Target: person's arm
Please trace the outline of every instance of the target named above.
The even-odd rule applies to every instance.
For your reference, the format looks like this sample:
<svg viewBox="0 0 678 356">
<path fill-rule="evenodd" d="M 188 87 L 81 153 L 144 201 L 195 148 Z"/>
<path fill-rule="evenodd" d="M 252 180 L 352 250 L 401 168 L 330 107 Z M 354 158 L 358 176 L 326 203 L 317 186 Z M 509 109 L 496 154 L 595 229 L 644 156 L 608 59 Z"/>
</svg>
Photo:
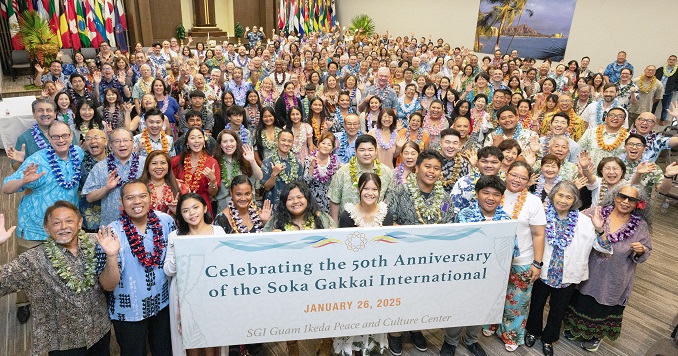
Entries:
<svg viewBox="0 0 678 356">
<path fill-rule="evenodd" d="M 259 180 L 263 179 L 263 172 L 258 163 L 257 162 L 255 152 L 251 146 L 243 146 L 243 156 L 246 161 L 248 161 L 252 169 L 252 178 Z"/>
<path fill-rule="evenodd" d="M 333 221 L 337 224 L 339 222 L 340 208 L 339 204 L 332 202 L 330 202 L 330 215 Z"/>
<path fill-rule="evenodd" d="M 18 171 L 14 173 L 15 178 L 19 174 L 21 174 L 21 178 L 6 181 L 2 188 L 2 193 L 7 194 L 12 194 L 18 191 L 28 184 L 37 181 L 41 177 L 47 173 L 45 171 L 38 173 L 38 169 L 39 167 L 37 163 L 29 163 L 23 170 L 23 172 Z"/>
<path fill-rule="evenodd" d="M 543 262 L 544 243 L 545 229 L 545 225 L 530 225 L 530 230 L 532 235 L 533 245 L 534 260 L 538 262 Z M 531 282 L 535 282 L 539 278 L 542 270 L 534 265 L 530 265 L 531 278 Z"/>
<path fill-rule="evenodd" d="M 105 264 L 99 276 L 99 282 L 103 290 L 108 291 L 113 291 L 118 286 L 121 277 L 118 262 L 118 255 L 120 247 L 120 242 L 116 234 L 110 226 L 102 226 L 97 234 L 97 242 L 102 250 L 105 254 Z"/>
<path fill-rule="evenodd" d="M 671 190 L 672 186 L 673 180 L 678 173 L 678 163 L 674 162 L 667 166 L 664 172 L 664 176 L 661 182 L 657 188 L 657 191 L 661 194 L 667 194 Z"/>
<path fill-rule="evenodd" d="M 44 72 L 44 69 L 38 64 L 35 65 L 36 72 L 36 76 L 33 84 L 36 86 L 41 87 L 43 83 L 42 82 L 42 76 Z"/>
<path fill-rule="evenodd" d="M 117 170 L 109 173 L 105 184 L 101 187 L 92 191 L 86 195 L 86 199 L 89 203 L 93 203 L 102 199 L 107 195 L 109 191 L 115 188 L 120 181 L 121 177 L 117 175 Z"/>
</svg>

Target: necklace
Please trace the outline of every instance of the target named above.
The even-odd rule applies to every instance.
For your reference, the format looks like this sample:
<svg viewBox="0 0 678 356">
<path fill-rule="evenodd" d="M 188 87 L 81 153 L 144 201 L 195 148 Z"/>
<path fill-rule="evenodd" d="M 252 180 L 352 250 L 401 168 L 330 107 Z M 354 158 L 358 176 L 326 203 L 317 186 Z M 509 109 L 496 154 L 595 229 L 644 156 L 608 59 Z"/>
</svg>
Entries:
<svg viewBox="0 0 678 356">
<path fill-rule="evenodd" d="M 32 136 L 37 145 L 41 150 L 46 148 L 49 147 L 49 146 L 40 133 L 40 131 L 37 123 L 32 124 L 31 132 Z"/>
<path fill-rule="evenodd" d="M 338 168 L 337 156 L 333 154 L 330 154 L 327 165 L 325 174 L 320 173 L 320 166 L 318 162 L 317 155 L 317 151 L 315 151 L 310 155 L 315 158 L 313 166 L 313 178 L 317 181 L 323 184 L 330 182 L 332 177 Z"/>
<path fill-rule="evenodd" d="M 441 173 L 443 187 L 446 189 L 452 189 L 452 188 L 459 178 L 462 162 L 462 158 L 460 153 L 457 153 L 453 160 L 449 160 L 444 166 Z M 453 162 L 454 163 L 450 166 L 449 162 Z M 450 172 L 450 167 L 452 169 Z"/>
<path fill-rule="evenodd" d="M 337 153 L 338 156 L 344 158 L 348 158 L 348 153 L 349 145 L 347 132 L 343 131 L 344 132 L 340 132 L 339 143 L 339 147 Z M 357 137 L 361 135 L 361 132 L 359 131 L 356 136 Z"/>
<path fill-rule="evenodd" d="M 678 68 L 678 66 L 674 65 L 671 70 L 672 71 L 668 72 L 667 71 L 668 66 L 664 66 L 663 69 L 663 74 L 665 77 L 669 77 L 673 76 Z"/>
<path fill-rule="evenodd" d="M 617 84 L 619 93 L 618 93 L 617 97 L 623 97 L 628 93 L 629 93 L 634 84 L 631 80 L 628 84 L 622 86 L 621 82 Z"/>
<path fill-rule="evenodd" d="M 164 212 L 168 212 L 168 205 L 173 199 L 173 194 L 170 186 L 163 182 L 161 195 L 158 198 L 155 191 L 156 186 L 150 182 L 148 185 L 151 197 L 151 209 Z"/>
<path fill-rule="evenodd" d="M 445 121 L 441 118 L 436 126 L 433 126 L 432 122 L 430 118 L 430 114 L 426 114 L 422 127 L 427 130 L 428 133 L 432 136 L 439 136 L 444 127 Z"/>
<path fill-rule="evenodd" d="M 512 139 L 513 139 L 517 141 L 521 134 L 522 130 L 522 125 L 521 123 L 517 123 L 515 127 L 514 134 L 513 132 Z M 500 126 L 498 126 L 495 130 L 495 134 L 500 135 L 504 135 L 504 131 L 502 127 Z"/>
<path fill-rule="evenodd" d="M 396 142 L 397 134 L 395 130 L 390 133 L 390 139 L 388 143 L 384 142 L 383 139 L 382 135 L 381 130 L 375 133 L 376 139 L 377 142 L 379 147 L 384 150 L 387 151 L 394 147 Z"/>
<path fill-rule="evenodd" d="M 248 139 L 249 133 L 245 127 L 245 125 L 241 124 L 238 130 L 240 137 L 242 145 L 246 145 L 250 144 Z M 228 123 L 225 127 L 225 129 L 231 130 L 231 123 Z"/>
<path fill-rule="evenodd" d="M 342 112 L 341 114 L 341 109 L 338 107 L 336 107 L 335 112 L 335 116 L 338 120 L 338 123 L 339 127 L 343 128 L 344 126 L 344 120 Z M 347 110 L 348 114 L 352 114 L 353 112 L 352 108 L 350 106 Z"/>
<path fill-rule="evenodd" d="M 245 225 L 237 210 L 234 205 L 232 200 L 228 202 L 228 207 L 231 217 L 232 218 L 228 220 L 235 233 L 258 233 L 263 231 L 263 223 L 260 218 L 258 210 L 254 203 L 250 202 L 248 209 L 248 215 L 253 224 L 252 230 L 248 229 Z"/>
<path fill-rule="evenodd" d="M 301 151 L 304 147 L 307 139 L 306 134 L 306 127 L 302 124 L 301 123 L 298 129 L 296 134 L 294 126 L 292 126 L 292 130 L 294 138 L 294 143 L 292 148 L 292 152 L 296 154 L 300 153 Z"/>
<path fill-rule="evenodd" d="M 58 185 L 65 189 L 71 189 L 75 187 L 79 184 L 81 175 L 81 162 L 77 151 L 72 144 L 69 148 L 69 162 L 72 166 L 74 171 L 69 181 L 66 181 L 62 170 L 58 163 L 56 154 L 51 146 L 46 147 L 46 152 L 49 164 L 53 174 L 54 174 Z"/>
<path fill-rule="evenodd" d="M 404 163 L 401 163 L 401 164 L 397 166 L 394 172 L 394 174 L 395 182 L 398 184 L 402 184 L 404 183 L 403 179 L 404 169 Z"/>
<path fill-rule="evenodd" d="M 359 175 L 358 174 L 358 166 L 356 157 L 352 157 L 349 161 L 349 169 L 352 185 L 357 188 L 358 186 Z M 381 165 L 378 159 L 375 159 L 373 166 L 374 173 L 378 175 L 381 179 Z"/>
<path fill-rule="evenodd" d="M 469 222 L 497 221 L 507 220 L 511 220 L 511 218 L 501 207 L 497 207 L 494 214 L 491 220 L 484 216 L 481 210 L 477 201 L 475 201 L 472 206 L 472 209 L 470 209 L 470 215 L 468 221 Z M 517 237 L 514 237 L 514 251 L 513 258 L 518 257 L 520 251 L 517 242 Z"/>
<path fill-rule="evenodd" d="M 613 209 L 612 205 L 602 207 L 601 214 L 605 222 L 604 225 L 604 230 L 607 234 L 608 240 L 613 243 L 620 242 L 628 238 L 632 237 L 635 233 L 639 225 L 640 220 L 640 216 L 638 214 L 632 213 L 628 222 L 624 226 L 613 233 L 610 232 L 609 217 Z"/>
<path fill-rule="evenodd" d="M 280 80 L 278 80 L 278 73 L 276 72 L 273 73 L 274 79 L 276 86 L 281 86 L 284 84 L 286 76 L 284 72 L 280 74 L 282 74 L 282 79 Z"/>
<path fill-rule="evenodd" d="M 603 105 L 604 99 L 600 99 L 596 105 L 596 117 L 597 125 L 599 125 L 603 123 L 603 113 L 609 111 L 603 109 Z M 615 98 L 610 108 L 619 106 L 619 103 L 618 98 Z"/>
<path fill-rule="evenodd" d="M 313 130 L 314 137 L 317 141 L 322 133 L 321 122 L 322 118 L 311 117 L 311 123 Z"/>
<path fill-rule="evenodd" d="M 354 222 L 356 226 L 361 228 L 374 227 L 382 227 L 385 218 L 388 211 L 387 206 L 385 202 L 380 202 L 377 204 L 378 210 L 372 222 L 366 222 L 357 210 L 354 203 L 346 203 L 344 208 L 349 214 L 349 215 Z"/>
<path fill-rule="evenodd" d="M 145 128 L 142 132 L 143 143 L 144 149 L 148 155 L 149 154 L 153 151 L 153 150 L 150 137 L 147 128 Z M 162 151 L 167 152 L 169 152 L 168 141 L 167 137 L 166 136 L 163 132 L 160 132 L 161 139 Z"/>
<path fill-rule="evenodd" d="M 415 98 L 413 98 L 410 104 L 406 104 L 404 98 L 398 100 L 399 104 L 399 109 L 405 116 L 409 116 L 411 113 L 415 111 L 418 100 Z"/>
<path fill-rule="evenodd" d="M 258 107 L 248 106 L 246 108 L 246 115 L 250 124 L 250 127 L 255 128 L 257 127 L 260 117 Z"/>
<path fill-rule="evenodd" d="M 139 155 L 136 153 L 132 153 L 131 158 L 131 166 L 128 175 L 127 179 L 121 179 L 117 186 L 120 187 L 124 184 L 131 180 L 136 179 L 139 167 Z M 108 172 L 110 173 L 117 170 L 117 168 L 114 161 L 114 157 L 113 153 L 110 153 L 107 158 L 107 162 Z M 116 171 L 116 178 L 120 176 L 118 174 Z"/>
<path fill-rule="evenodd" d="M 289 102 L 289 98 L 286 92 L 284 92 L 283 95 L 283 100 L 285 104 L 286 110 L 286 112 L 290 112 L 289 111 L 292 106 Z M 294 106 L 299 106 L 297 97 L 295 96 L 292 97 L 293 105 Z"/>
<path fill-rule="evenodd" d="M 440 180 L 435 182 L 432 192 L 432 197 L 429 197 L 429 203 L 425 202 L 421 190 L 419 189 L 415 175 L 408 175 L 406 186 L 414 203 L 414 207 L 419 221 L 423 224 L 427 224 L 427 221 L 436 220 L 431 223 L 437 223 L 440 221 L 442 212 L 441 208 L 444 199 L 445 191 Z"/>
<path fill-rule="evenodd" d="M 563 250 L 569 246 L 574 236 L 574 231 L 578 221 L 579 214 L 577 210 L 570 210 L 566 219 L 561 219 L 558 215 L 553 205 L 549 204 L 546 212 L 547 222 L 545 236 L 548 243 L 553 246 Z"/>
<path fill-rule="evenodd" d="M 75 277 L 70 267 L 65 259 L 64 254 L 57 246 L 56 242 L 50 237 L 45 240 L 45 254 L 50 261 L 56 273 L 66 284 L 66 286 L 77 293 L 80 293 L 93 287 L 96 282 L 96 267 L 95 244 L 81 229 L 77 236 L 80 248 L 83 254 L 84 266 L 84 275 L 82 279 Z"/>
<path fill-rule="evenodd" d="M 277 148 L 277 143 L 276 141 L 279 134 L 282 130 L 279 128 L 274 126 L 274 136 L 273 140 L 269 140 L 267 135 L 265 131 L 262 130 L 261 139 L 262 139 L 262 143 L 265 149 L 269 151 Z"/>
<path fill-rule="evenodd" d="M 639 88 L 640 91 L 645 94 L 648 94 L 653 87 L 654 87 L 656 82 L 657 82 L 657 78 L 653 76 L 648 86 L 646 88 L 645 84 L 645 80 L 642 78 L 640 79 L 638 84 Z"/>
<path fill-rule="evenodd" d="M 484 93 L 488 98 L 490 97 L 491 89 L 488 85 L 484 91 Z M 473 90 L 473 94 L 474 98 L 477 96 L 478 92 L 478 88 L 476 85 Z"/>
<path fill-rule="evenodd" d="M 298 173 L 299 165 L 295 156 L 288 154 L 287 158 L 290 162 L 289 167 L 290 167 L 289 172 L 291 173 L 286 173 L 286 169 L 284 169 L 279 173 L 278 177 L 286 184 L 290 183 L 294 181 L 298 178 Z M 278 152 L 277 154 L 272 155 L 271 159 L 274 165 L 281 164 L 281 160 Z"/>
<path fill-rule="evenodd" d="M 226 159 L 227 158 L 223 157 L 219 160 L 221 172 L 220 172 L 222 184 L 224 188 L 229 188 L 231 184 L 232 179 L 238 174 L 235 173 L 239 172 L 239 162 L 237 159 L 233 159 L 228 165 Z"/>
<path fill-rule="evenodd" d="M 312 215 L 310 218 L 306 220 L 304 224 L 301 228 L 292 222 L 285 224 L 285 231 L 306 230 L 313 230 L 315 226 L 315 219 Z"/>
<path fill-rule="evenodd" d="M 120 109 L 119 109 L 118 105 L 114 105 L 114 110 L 111 117 L 110 109 L 106 108 L 103 110 L 104 114 L 103 117 L 104 115 L 103 121 L 109 123 L 113 128 L 117 128 L 121 125 L 118 125 L 119 113 Z"/>
<path fill-rule="evenodd" d="M 519 193 L 516 199 L 516 201 L 512 211 L 511 218 L 511 219 L 516 220 L 517 220 L 527 198 L 527 190 L 525 189 Z M 504 206 L 504 201 L 506 196 L 504 195 L 501 202 L 501 206 Z"/>
<path fill-rule="evenodd" d="M 598 206 L 601 206 L 603 202 L 603 201 L 607 195 L 608 189 L 609 191 L 609 186 L 607 182 L 603 179 L 602 179 L 600 187 L 599 195 Z"/>
<path fill-rule="evenodd" d="M 207 155 L 206 153 L 200 152 L 197 166 L 194 173 L 192 169 L 192 163 L 191 154 L 188 154 L 184 157 L 183 166 L 185 174 L 184 177 L 184 181 L 188 187 L 190 192 L 195 192 L 199 189 L 200 181 L 203 175 L 203 172 Z"/>
<path fill-rule="evenodd" d="M 621 127 L 614 142 L 611 144 L 606 144 L 603 139 L 603 135 L 605 131 L 605 126 L 600 124 L 596 130 L 596 139 L 598 147 L 602 150 L 610 152 L 618 148 L 623 142 L 626 138 L 628 131 L 623 127 Z"/>
<path fill-rule="evenodd" d="M 128 240 L 131 251 L 143 267 L 152 268 L 158 266 L 162 263 L 162 258 L 163 250 L 166 244 L 163 237 L 163 230 L 159 219 L 153 210 L 149 210 L 148 214 L 147 229 L 150 227 L 153 233 L 153 242 L 154 248 L 152 254 L 147 253 L 142 238 L 137 229 L 125 211 L 121 213 L 122 228 Z"/>
<path fill-rule="evenodd" d="M 373 113 L 370 111 L 367 116 L 366 123 L 366 130 L 368 131 L 374 128 L 376 121 L 373 121 L 372 118 Z M 380 113 L 380 109 L 377 113 L 377 117 L 378 117 Z"/>
</svg>

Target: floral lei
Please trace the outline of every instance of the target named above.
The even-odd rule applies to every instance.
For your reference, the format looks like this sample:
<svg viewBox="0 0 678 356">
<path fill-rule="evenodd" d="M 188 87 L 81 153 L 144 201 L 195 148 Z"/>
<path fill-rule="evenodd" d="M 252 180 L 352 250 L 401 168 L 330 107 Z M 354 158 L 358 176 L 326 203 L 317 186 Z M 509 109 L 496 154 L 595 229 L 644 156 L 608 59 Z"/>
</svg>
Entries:
<svg viewBox="0 0 678 356">
<path fill-rule="evenodd" d="M 294 133 L 295 129 L 293 125 L 291 129 L 292 130 L 294 139 L 294 143 L 292 148 L 291 151 L 296 154 L 300 152 L 304 147 L 306 144 L 307 139 L 306 128 L 302 123 L 299 127 L 298 135 Z"/>
<path fill-rule="evenodd" d="M 447 188 L 453 186 L 459 178 L 462 162 L 462 158 L 460 153 L 457 153 L 454 158 L 454 162 L 450 173 L 449 165 L 444 165 L 441 176 L 443 187 Z"/>
<path fill-rule="evenodd" d="M 252 230 L 250 230 L 244 225 L 243 221 L 234 205 L 232 200 L 228 202 L 228 207 L 231 217 L 232 218 L 228 220 L 235 233 L 258 233 L 263 231 L 263 223 L 259 216 L 258 210 L 254 203 L 250 202 L 248 209 L 248 214 L 253 224 Z"/>
<path fill-rule="evenodd" d="M 404 169 L 404 163 L 402 163 L 396 167 L 394 171 L 394 175 L 395 181 L 397 184 L 402 184 L 404 183 L 403 179 Z"/>
<path fill-rule="evenodd" d="M 605 130 L 605 125 L 599 125 L 596 131 L 596 141 L 598 146 L 601 150 L 608 151 L 612 151 L 616 149 L 623 143 L 626 138 L 628 133 L 625 127 L 621 127 L 615 140 L 612 144 L 606 144 L 603 139 L 603 134 Z"/>
<path fill-rule="evenodd" d="M 84 262 L 84 278 L 80 279 L 75 277 L 64 257 L 64 253 L 59 250 L 55 241 L 50 237 L 45 240 L 45 254 L 50 261 L 56 273 L 66 284 L 66 286 L 77 293 L 80 293 L 94 286 L 96 282 L 96 268 L 95 245 L 93 241 L 80 229 L 77 236 L 83 254 Z"/>
<path fill-rule="evenodd" d="M 262 130 L 261 135 L 262 143 L 265 149 L 271 151 L 269 150 L 273 150 L 277 148 L 277 143 L 276 141 L 279 134 L 282 130 L 278 127 L 274 127 L 274 140 L 269 140 L 265 132 L 265 131 Z"/>
<path fill-rule="evenodd" d="M 371 111 L 367 114 L 366 123 L 366 129 L 367 131 L 371 130 L 374 126 L 376 121 L 373 121 L 372 118 L 372 111 L 370 110 Z M 376 115 L 379 116 L 380 112 L 379 110 L 379 113 Z"/>
<path fill-rule="evenodd" d="M 609 188 L 609 186 L 607 182 L 603 179 L 602 179 L 599 190 L 599 196 L 598 205 L 600 206 L 607 195 Z"/>
<path fill-rule="evenodd" d="M 552 204 L 549 204 L 546 213 L 547 221 L 545 237 L 548 243 L 563 250 L 569 246 L 574 236 L 574 231 L 578 221 L 579 214 L 577 210 L 570 210 L 568 214 L 567 220 L 561 220 Z"/>
<path fill-rule="evenodd" d="M 337 155 L 344 158 L 346 157 L 348 148 L 349 147 L 348 136 L 346 132 L 345 131 L 340 133 L 339 142 L 339 147 L 337 151 Z M 361 132 L 359 131 L 356 136 L 357 137 L 361 135 Z"/>
<path fill-rule="evenodd" d="M 190 192 L 196 192 L 199 187 L 200 181 L 203 175 L 203 171 L 207 155 L 202 151 L 199 156 L 198 163 L 195 170 L 195 173 L 192 172 L 192 163 L 190 154 L 185 155 L 183 162 L 183 168 L 185 173 L 184 177 L 184 181 L 188 187 Z"/>
<path fill-rule="evenodd" d="M 618 97 L 624 97 L 630 90 L 634 85 L 633 81 L 629 81 L 629 82 L 627 85 L 621 86 L 621 83 L 617 83 L 618 89 L 619 87 L 619 92 L 617 96 Z"/>
<path fill-rule="evenodd" d="M 147 154 L 148 154 L 153 151 L 153 150 L 150 137 L 147 128 L 144 128 L 142 132 L 143 144 L 145 150 Z M 166 136 L 163 132 L 160 132 L 162 148 L 162 151 L 167 152 L 169 152 L 169 145 L 168 140 Z"/>
<path fill-rule="evenodd" d="M 296 180 L 299 177 L 297 177 L 299 165 L 296 157 L 292 154 L 288 154 L 288 159 L 290 163 L 290 173 L 288 174 L 286 173 L 286 169 L 284 169 L 279 173 L 278 177 L 286 184 L 290 183 Z M 278 153 L 271 156 L 272 163 L 275 165 L 282 164 Z"/>
<path fill-rule="evenodd" d="M 397 135 L 397 131 L 393 130 L 390 135 L 390 139 L 388 143 L 384 142 L 380 131 L 375 132 L 376 140 L 378 144 L 378 146 L 386 151 L 387 151 L 394 147 L 396 142 Z"/>
<path fill-rule="evenodd" d="M 442 117 L 439 121 L 441 122 L 434 127 L 431 122 L 430 118 L 430 114 L 426 114 L 422 127 L 428 131 L 428 133 L 432 136 L 438 136 L 443 129 L 445 122 Z"/>
<path fill-rule="evenodd" d="M 605 222 L 604 226 L 604 230 L 607 234 L 608 240 L 613 243 L 619 242 L 631 237 L 634 235 L 639 225 L 640 219 L 640 215 L 632 212 L 630 219 L 625 225 L 623 229 L 619 229 L 614 233 L 610 233 L 609 221 L 609 217 L 613 209 L 612 205 L 606 206 L 601 209 L 601 214 Z"/>
<path fill-rule="evenodd" d="M 335 112 L 335 116 L 338 120 L 339 127 L 343 128 L 344 126 L 344 120 L 343 115 L 339 107 L 336 107 Z M 350 107 L 347 109 L 349 114 L 352 114 L 353 112 L 352 108 Z"/>
<path fill-rule="evenodd" d="M 477 201 L 472 204 L 471 215 L 469 221 L 472 222 L 480 222 L 487 221 L 487 218 L 483 215 L 478 202 Z M 501 207 L 497 207 L 493 216 L 491 220 L 492 221 L 510 220 L 511 218 Z M 514 247 L 514 257 L 519 256 L 519 252 L 517 244 Z M 516 250 L 518 250 L 518 255 L 516 255 Z"/>
<path fill-rule="evenodd" d="M 518 122 L 515 127 L 515 129 L 513 134 L 512 139 L 517 140 L 519 138 L 523 128 L 521 123 Z M 503 135 L 504 133 L 503 128 L 500 126 L 498 126 L 495 130 L 495 134 L 499 135 Z"/>
<path fill-rule="evenodd" d="M 37 123 L 32 124 L 31 132 L 32 136 L 35 141 L 37 145 L 41 150 L 46 148 L 50 146 L 44 139 L 42 135 L 40 135 L 39 128 Z"/>
<path fill-rule="evenodd" d="M 603 122 L 603 112 L 604 114 L 603 105 L 603 99 L 600 99 L 596 105 L 596 120 L 598 125 L 602 124 Z M 620 106 L 619 105 L 619 103 L 618 98 L 615 98 L 612 105 L 611 104 L 611 108 Z"/>
<path fill-rule="evenodd" d="M 319 139 L 321 135 L 323 130 L 321 127 L 321 122 L 322 118 L 315 119 L 317 118 L 313 117 L 312 117 L 310 121 L 311 121 L 311 125 L 313 129 L 313 133 L 316 140 L 318 140 Z"/>
<path fill-rule="evenodd" d="M 649 93 L 652 88 L 654 87 L 656 82 L 657 82 L 657 78 L 654 76 L 653 76 L 648 87 L 645 87 L 645 82 L 644 78 L 641 77 L 639 80 L 638 86 L 640 91 L 645 94 Z"/>
<path fill-rule="evenodd" d="M 111 127 L 116 128 L 120 126 L 118 122 L 119 117 L 120 109 L 118 105 L 114 105 L 114 111 L 112 114 L 112 118 L 111 116 L 109 120 L 109 115 L 111 115 L 110 111 L 106 107 L 103 111 L 103 120 L 104 122 L 108 122 L 111 126 Z"/>
<path fill-rule="evenodd" d="M 315 219 L 312 215 L 310 218 L 306 220 L 304 226 L 299 229 L 300 230 L 313 230 L 315 227 Z M 290 222 L 285 224 L 285 231 L 293 231 L 298 230 L 298 226 Z"/>
<path fill-rule="evenodd" d="M 67 183 L 61 168 L 58 163 L 56 155 L 52 147 L 48 146 L 46 149 L 47 156 L 49 164 L 59 186 L 65 189 L 70 189 L 75 187 L 79 184 L 81 175 L 81 164 L 78 153 L 74 146 L 72 144 L 69 148 L 69 162 L 73 167 L 74 171 L 71 178 Z"/>
<path fill-rule="evenodd" d="M 417 130 L 417 138 L 414 142 L 420 145 L 422 144 L 423 136 L 423 128 L 421 127 L 420 126 Z M 411 137 L 411 135 L 409 130 L 406 134 L 406 142 L 408 142 L 412 141 L 410 135 Z"/>
<path fill-rule="evenodd" d="M 286 110 L 286 112 L 288 112 L 292 106 L 289 103 L 289 98 L 285 91 L 284 93 L 283 91 L 283 100 L 285 104 Z M 294 96 L 292 97 L 294 106 L 299 106 L 298 100 L 296 96 Z"/>
<path fill-rule="evenodd" d="M 236 176 L 236 172 L 239 172 L 239 162 L 237 159 L 233 159 L 230 164 L 231 168 L 229 171 L 228 166 L 225 157 L 222 157 L 219 162 L 220 166 L 220 172 L 222 184 L 225 188 L 229 188 L 232 180 Z"/>
<path fill-rule="evenodd" d="M 667 72 L 668 65 L 663 67 L 663 72 L 664 76 L 669 77 L 673 76 L 678 68 L 675 64 L 670 72 Z"/>
<path fill-rule="evenodd" d="M 517 220 L 527 198 L 527 191 L 526 189 L 522 191 L 521 191 L 517 197 L 516 202 L 513 208 L 511 216 L 511 219 L 516 220 Z M 501 202 L 501 206 L 505 205 L 504 204 L 505 195 L 504 195 Z"/>
<path fill-rule="evenodd" d="M 131 251 L 142 265 L 147 268 L 152 268 L 160 265 L 163 251 L 166 244 L 164 240 L 162 226 L 159 219 L 153 210 L 149 210 L 148 215 L 148 220 L 147 229 L 149 226 L 153 233 L 153 241 L 154 249 L 151 255 L 147 253 L 143 243 L 143 239 L 125 211 L 121 213 L 122 228 L 128 240 Z"/>
<path fill-rule="evenodd" d="M 349 161 L 349 171 L 352 183 L 353 186 L 357 188 L 359 179 L 357 159 L 354 155 Z M 375 170 L 375 174 L 381 177 L 381 165 L 378 159 L 375 159 L 373 166 Z"/>
<path fill-rule="evenodd" d="M 242 145 L 247 145 L 249 144 L 248 139 L 248 134 L 249 134 L 244 124 L 241 123 L 238 133 L 239 133 Z M 231 130 L 231 123 L 228 123 L 225 127 L 225 129 Z"/>
<path fill-rule="evenodd" d="M 131 166 L 128 175 L 127 179 L 121 179 L 117 186 L 120 187 L 127 182 L 136 178 L 139 168 L 139 156 L 136 152 L 131 154 Z M 107 162 L 108 172 L 111 173 L 117 169 L 114 162 L 114 157 L 113 153 L 110 153 L 107 158 Z M 120 176 L 116 172 L 116 178 Z"/>
<path fill-rule="evenodd" d="M 338 160 L 336 155 L 330 154 L 328 163 L 325 174 L 321 174 L 319 169 L 320 165 L 318 164 L 317 155 L 317 151 L 312 151 L 311 156 L 315 158 L 313 166 L 313 178 L 317 181 L 323 184 L 329 182 L 334 174 L 337 170 L 339 165 L 338 164 Z"/>
<path fill-rule="evenodd" d="M 250 106 L 248 106 L 244 109 L 246 109 L 246 115 L 251 126 L 249 126 L 254 128 L 257 127 L 260 117 L 258 108 Z"/>
<path fill-rule="evenodd" d="M 399 99 L 399 109 L 407 116 L 414 112 L 416 108 L 416 104 L 420 101 L 417 100 L 419 99 L 413 98 L 411 103 L 406 105 L 404 99 Z"/>
<path fill-rule="evenodd" d="M 380 202 L 376 205 L 378 206 L 378 210 L 372 222 L 365 222 L 363 218 L 359 214 L 355 207 L 355 204 L 351 203 L 346 203 L 343 209 L 347 211 L 357 227 L 365 228 L 366 227 L 382 227 L 385 218 L 388 211 L 387 206 L 385 202 Z"/>
<path fill-rule="evenodd" d="M 149 182 L 148 184 L 149 190 L 151 194 L 151 209 L 166 212 L 168 209 L 168 205 L 173 199 L 173 194 L 170 186 L 166 184 L 162 184 L 162 193 L 160 198 L 157 198 L 155 192 L 156 187 L 153 183 Z"/>
<path fill-rule="evenodd" d="M 428 204 L 425 202 L 422 194 L 418 186 L 415 175 L 410 175 L 407 179 L 406 186 L 413 200 L 416 213 L 417 213 L 418 219 L 422 224 L 426 224 L 423 218 L 424 216 L 427 220 L 431 220 L 437 216 L 436 223 L 440 221 L 442 212 L 441 208 L 445 195 L 445 191 L 443 188 L 442 182 L 439 180 L 435 182 L 432 192 L 433 196 Z"/>
</svg>

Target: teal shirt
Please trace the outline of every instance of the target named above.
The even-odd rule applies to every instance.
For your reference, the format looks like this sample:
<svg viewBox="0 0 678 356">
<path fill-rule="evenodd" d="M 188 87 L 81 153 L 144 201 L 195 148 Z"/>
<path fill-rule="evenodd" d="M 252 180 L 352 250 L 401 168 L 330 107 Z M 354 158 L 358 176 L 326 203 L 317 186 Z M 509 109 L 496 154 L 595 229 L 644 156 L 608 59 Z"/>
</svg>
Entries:
<svg viewBox="0 0 678 356">
<path fill-rule="evenodd" d="M 18 138 L 15 145 L 15 150 L 21 150 L 23 144 L 27 145 L 25 146 L 25 160 L 29 157 L 40 150 L 31 133 L 32 127 L 22 133 Z M 38 132 L 48 146 L 50 142 L 42 130 Z M 76 145 L 78 144 L 76 135 L 72 133 L 72 144 Z M 11 164 L 15 163 L 12 159 Z"/>
</svg>

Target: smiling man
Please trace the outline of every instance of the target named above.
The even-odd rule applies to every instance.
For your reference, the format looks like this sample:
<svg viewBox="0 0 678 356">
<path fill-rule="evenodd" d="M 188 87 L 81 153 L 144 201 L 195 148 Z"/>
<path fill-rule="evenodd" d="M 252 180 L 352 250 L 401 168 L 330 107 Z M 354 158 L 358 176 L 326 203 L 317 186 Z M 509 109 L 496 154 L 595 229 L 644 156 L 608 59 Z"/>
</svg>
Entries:
<svg viewBox="0 0 678 356">
<path fill-rule="evenodd" d="M 441 177 L 445 191 L 449 194 L 459 178 L 465 176 L 470 173 L 471 169 L 469 162 L 466 159 L 462 158 L 460 151 L 461 147 L 460 139 L 462 135 L 457 130 L 449 128 L 441 131 L 441 151 L 443 158 Z"/>
<path fill-rule="evenodd" d="M 604 123 L 599 125 L 589 127 L 579 141 L 581 151 L 588 151 L 595 166 L 598 164 L 602 158 L 616 156 L 618 156 L 624 152 L 624 142 L 628 135 L 628 131 L 623 127 L 627 119 L 628 114 L 624 108 L 616 107 L 609 110 Z"/>
<path fill-rule="evenodd" d="M 160 110 L 156 108 L 152 108 L 147 111 L 144 117 L 145 127 L 142 133 L 134 136 L 134 151 L 145 157 L 153 150 L 161 150 L 168 153 L 172 157 L 174 156 L 173 141 L 174 143 L 173 137 L 165 134 L 163 130 L 164 116 Z"/>
<path fill-rule="evenodd" d="M 501 163 L 504 157 L 503 153 L 498 147 L 492 146 L 486 146 L 477 151 L 477 168 L 467 175 L 459 179 L 455 184 L 450 195 L 454 206 L 455 214 L 469 206 L 476 200 L 475 189 L 475 184 L 481 176 L 489 175 L 493 176 L 499 174 Z"/>
<path fill-rule="evenodd" d="M 649 196 L 655 187 L 659 193 L 665 194 L 670 191 L 672 184 L 672 177 L 678 174 L 678 166 L 675 162 L 667 166 L 665 174 L 655 163 L 651 163 L 641 160 L 646 149 L 646 139 L 639 134 L 631 133 L 625 141 L 624 149 L 626 153 L 621 157 L 626 166 L 626 173 L 624 178 L 634 184 L 639 184 L 645 188 L 646 192 Z"/>
</svg>

